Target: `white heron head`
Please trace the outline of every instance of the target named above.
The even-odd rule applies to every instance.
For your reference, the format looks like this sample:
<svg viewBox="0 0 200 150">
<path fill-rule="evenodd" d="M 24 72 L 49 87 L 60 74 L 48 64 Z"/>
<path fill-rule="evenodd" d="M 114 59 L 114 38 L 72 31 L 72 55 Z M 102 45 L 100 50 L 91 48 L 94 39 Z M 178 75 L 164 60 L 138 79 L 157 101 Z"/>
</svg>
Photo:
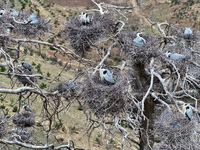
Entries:
<svg viewBox="0 0 200 150">
<path fill-rule="evenodd" d="M 141 34 L 143 34 L 143 32 L 138 32 L 137 35 L 137 37 L 140 37 Z"/>
<path fill-rule="evenodd" d="M 172 52 L 168 51 L 164 54 L 168 57 L 169 57 L 169 56 L 171 53 Z"/>
</svg>

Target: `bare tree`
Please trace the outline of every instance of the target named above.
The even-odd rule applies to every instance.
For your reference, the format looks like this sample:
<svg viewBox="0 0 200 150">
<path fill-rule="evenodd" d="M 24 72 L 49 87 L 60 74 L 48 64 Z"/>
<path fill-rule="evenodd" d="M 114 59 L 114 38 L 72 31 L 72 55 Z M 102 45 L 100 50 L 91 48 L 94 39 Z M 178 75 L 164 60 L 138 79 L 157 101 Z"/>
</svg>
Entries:
<svg viewBox="0 0 200 150">
<path fill-rule="evenodd" d="M 32 23 L 28 19 L 30 12 L 24 11 L 17 16 L 13 16 L 10 12 L 7 12 L 0 17 L 0 21 L 2 25 L 0 39 L 0 67 L 4 67 L 8 68 L 6 72 L 0 72 L 0 75 L 7 76 L 10 80 L 10 85 L 5 88 L 0 86 L 0 93 L 5 94 L 15 94 L 18 98 L 19 109 L 25 101 L 30 101 L 35 104 L 38 100 L 42 108 L 40 113 L 41 121 L 35 121 L 35 116 L 33 112 L 18 113 L 13 116 L 9 116 L 4 110 L 0 115 L 1 127 L 0 142 L 3 148 L 9 147 L 9 145 L 17 145 L 21 147 L 33 149 L 85 149 L 76 147 L 74 142 L 69 138 L 67 144 L 51 143 L 49 139 L 53 131 L 57 130 L 62 123 L 60 115 L 68 111 L 72 103 L 77 102 L 83 109 L 88 122 L 88 128 L 83 136 L 87 136 L 90 148 L 91 135 L 96 128 L 103 130 L 102 134 L 105 138 L 101 141 L 109 149 L 109 142 L 119 134 L 121 135 L 121 150 L 131 146 L 141 150 L 158 149 L 164 148 L 173 149 L 198 149 L 199 143 L 199 132 L 197 127 L 199 91 L 200 86 L 199 73 L 200 67 L 198 46 L 199 34 L 195 31 L 190 35 L 184 35 L 184 29 L 170 24 L 166 22 L 161 23 L 157 22 L 151 22 L 152 26 L 152 34 L 148 34 L 144 33 L 142 36 L 147 42 L 139 46 L 133 42 L 138 32 L 123 28 L 127 23 L 128 18 L 119 10 L 131 8 L 99 3 L 99 4 L 92 0 L 99 8 L 95 10 L 89 10 L 91 21 L 88 26 L 82 25 L 78 17 L 72 17 L 66 23 L 62 33 L 62 37 L 66 36 L 73 50 L 64 45 L 48 42 L 47 37 L 59 37 L 51 31 L 50 20 L 40 16 L 38 23 Z M 15 65 L 16 61 L 20 59 L 21 47 L 27 47 L 30 49 L 37 47 L 40 49 L 41 45 L 49 46 L 54 48 L 56 52 L 66 55 L 69 59 L 66 64 L 55 78 L 51 80 L 40 74 L 36 74 L 33 70 L 28 70 L 20 65 Z M 85 67 L 83 71 L 74 76 L 74 86 L 62 80 L 56 87 L 48 91 L 42 90 L 38 84 L 37 78 L 44 78 L 48 80 L 54 81 L 57 77 L 62 75 L 63 70 L 67 68 L 71 59 L 75 60 Z M 119 55 L 125 59 L 120 66 L 114 66 L 106 63 L 112 52 L 117 49 L 122 53 Z M 116 83 L 114 84 L 109 84 L 102 81 L 98 71 L 103 67 L 109 69 Z M 181 111 L 180 106 L 186 102 L 186 100 L 190 100 L 193 105 L 193 117 L 189 124 L 186 115 Z M 45 134 L 46 143 L 41 143 L 36 140 L 30 140 L 34 133 L 33 126 L 39 126 Z M 185 58 L 177 60 L 171 59 L 164 54 L 168 51 L 174 53 L 178 53 L 186 56 Z M 90 50 L 95 52 L 95 59 L 91 58 L 87 55 Z M 12 124 L 15 128 L 11 129 L 7 127 L 8 123 L 12 120 Z M 160 142 L 155 147 L 154 142 Z M 67 105 L 63 98 L 68 101 Z M 14 51 L 15 55 L 9 53 Z M 189 145 L 186 144 L 189 140 Z"/>
</svg>

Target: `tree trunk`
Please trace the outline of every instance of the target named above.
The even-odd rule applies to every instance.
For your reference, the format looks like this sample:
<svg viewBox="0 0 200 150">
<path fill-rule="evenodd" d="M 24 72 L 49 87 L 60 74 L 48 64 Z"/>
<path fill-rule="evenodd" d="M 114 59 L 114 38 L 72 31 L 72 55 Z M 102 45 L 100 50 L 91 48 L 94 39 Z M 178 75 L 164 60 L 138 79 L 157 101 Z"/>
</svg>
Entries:
<svg viewBox="0 0 200 150">
<path fill-rule="evenodd" d="M 143 120 L 142 120 L 140 129 L 139 133 L 140 139 L 140 150 L 151 150 L 152 146 L 153 148 L 154 140 L 154 135 L 150 133 L 153 129 L 154 117 L 153 118 L 155 103 L 152 101 L 154 100 L 149 99 L 151 100 L 146 100 L 145 103 L 144 108 L 145 112 L 144 110 L 144 114 L 148 119 L 148 122 L 147 119 Z"/>
</svg>

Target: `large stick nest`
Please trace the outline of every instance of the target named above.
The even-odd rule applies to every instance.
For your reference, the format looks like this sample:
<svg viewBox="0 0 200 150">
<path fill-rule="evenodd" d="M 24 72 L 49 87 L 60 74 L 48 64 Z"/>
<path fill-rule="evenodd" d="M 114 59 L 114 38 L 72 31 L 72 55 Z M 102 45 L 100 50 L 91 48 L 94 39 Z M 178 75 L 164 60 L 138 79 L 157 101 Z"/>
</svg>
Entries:
<svg viewBox="0 0 200 150">
<path fill-rule="evenodd" d="M 126 82 L 122 75 L 122 74 L 115 72 L 117 73 L 114 72 L 113 76 L 116 83 L 113 85 L 108 85 L 101 81 L 98 73 L 93 77 L 91 78 L 87 76 L 84 82 L 83 90 L 83 94 L 81 98 L 84 102 L 84 108 L 91 111 L 97 116 L 102 116 L 106 114 L 116 115 L 124 111 L 125 106 L 128 99 L 127 92 L 125 87 L 127 86 Z"/>
<path fill-rule="evenodd" d="M 78 52 L 84 53 L 84 52 L 89 50 L 90 49 L 90 45 L 92 45 L 98 40 L 103 37 L 104 34 L 109 31 L 113 32 L 115 27 L 115 23 L 113 19 L 110 16 L 112 15 L 108 14 L 102 15 L 95 14 L 94 16 L 90 17 L 91 18 L 91 22 L 87 25 L 83 25 L 80 21 L 80 19 L 76 17 L 74 18 L 72 18 L 67 22 L 65 30 L 70 41 L 71 46 Z"/>
<path fill-rule="evenodd" d="M 76 83 L 74 83 L 74 85 L 72 87 L 67 84 L 69 83 L 63 82 L 62 82 L 57 85 L 59 86 L 57 86 L 52 90 L 54 91 L 58 91 L 61 96 L 62 97 L 63 97 L 67 100 L 71 99 L 72 98 L 77 96 L 79 88 L 79 85 Z"/>
<path fill-rule="evenodd" d="M 182 28 L 178 26 L 172 25 L 171 28 L 171 33 L 174 37 L 175 36 L 179 38 L 179 40 L 183 39 L 187 42 L 189 46 L 193 46 L 194 44 L 194 43 L 198 42 L 199 38 L 199 34 L 193 30 L 191 29 L 193 33 L 190 35 L 188 35 L 184 34 L 185 28 Z"/>
<path fill-rule="evenodd" d="M 33 75 L 36 73 L 33 71 L 33 67 L 31 71 L 30 72 L 27 68 L 26 70 L 23 66 L 18 66 L 18 67 L 14 69 L 14 73 L 17 74 L 16 77 L 25 87 L 25 85 L 29 86 L 27 85 L 32 85 L 32 83 L 30 82 L 37 83 L 37 78 L 35 77 L 27 77 L 23 75 Z M 10 73 L 12 73 L 12 70 L 10 70 Z M 24 76 L 19 76 L 22 75 Z"/>
<path fill-rule="evenodd" d="M 185 150 L 192 149 L 197 149 L 199 148 L 200 144 L 194 137 L 194 132 L 196 129 L 196 125 L 197 125 L 195 121 L 190 121 L 188 124 L 188 119 L 186 118 L 174 111 L 170 111 L 166 110 L 156 119 L 154 126 L 154 134 L 158 136 L 162 142 L 162 144 L 166 144 L 167 145 L 173 149 L 181 149 Z"/>
<path fill-rule="evenodd" d="M 24 12 L 20 12 L 18 16 L 14 16 L 14 17 L 17 22 L 16 23 L 13 19 L 13 16 L 8 12 L 1 16 L 0 18 L 0 22 L 3 26 L 3 29 L 1 29 L 5 31 L 1 32 L 2 33 L 7 33 L 7 28 L 10 28 L 11 30 L 11 32 L 18 34 L 16 35 L 20 35 L 23 37 L 33 38 L 38 36 L 39 37 L 44 36 L 44 33 L 48 32 L 51 30 L 51 26 L 49 25 L 49 21 L 46 19 L 40 16 L 38 16 L 36 17 L 40 20 L 39 21 L 38 23 L 30 23 L 32 22 L 27 23 L 25 22 L 28 22 L 28 19 L 30 15 L 30 11 L 22 11 Z M 11 25 L 13 26 L 10 26 Z"/>
<path fill-rule="evenodd" d="M 1 112 L 0 113 L 0 138 L 6 137 L 5 136 L 7 133 L 7 129 L 6 129 L 8 124 L 7 120 L 4 118 L 4 114 L 3 116 Z"/>
<path fill-rule="evenodd" d="M 161 55 L 159 49 L 158 37 L 152 36 L 145 34 L 141 35 L 141 37 L 142 37 L 146 40 L 146 44 L 144 45 L 136 45 L 133 41 L 134 37 L 135 39 L 136 37 L 137 32 L 133 32 L 132 30 L 126 30 L 122 32 L 120 36 L 121 43 L 126 54 L 129 59 L 134 60 L 132 61 L 136 64 L 149 64 L 151 58 L 154 57 L 158 57 Z"/>
<path fill-rule="evenodd" d="M 19 127 L 23 127 L 21 128 L 27 127 L 31 127 L 35 125 L 35 117 L 34 119 L 35 115 L 34 114 L 27 112 L 23 112 L 21 113 L 20 113 L 14 116 L 13 121 L 13 123 L 17 125 Z"/>
</svg>

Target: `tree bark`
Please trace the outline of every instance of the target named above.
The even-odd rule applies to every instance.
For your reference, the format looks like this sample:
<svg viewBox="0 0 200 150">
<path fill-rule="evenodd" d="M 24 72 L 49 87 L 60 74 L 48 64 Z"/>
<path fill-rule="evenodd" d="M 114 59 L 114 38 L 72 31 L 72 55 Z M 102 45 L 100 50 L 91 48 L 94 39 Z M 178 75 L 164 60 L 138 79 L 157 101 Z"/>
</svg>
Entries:
<svg viewBox="0 0 200 150">
<path fill-rule="evenodd" d="M 154 140 L 154 135 L 150 133 L 153 129 L 154 117 L 153 118 L 155 103 L 152 101 L 154 100 L 149 99 L 145 101 L 144 109 L 145 111 L 144 110 L 144 115 L 148 118 L 148 122 L 147 119 L 143 120 L 142 120 L 140 129 L 139 133 L 140 139 L 140 150 L 151 150 L 152 146 L 153 148 Z"/>
</svg>

